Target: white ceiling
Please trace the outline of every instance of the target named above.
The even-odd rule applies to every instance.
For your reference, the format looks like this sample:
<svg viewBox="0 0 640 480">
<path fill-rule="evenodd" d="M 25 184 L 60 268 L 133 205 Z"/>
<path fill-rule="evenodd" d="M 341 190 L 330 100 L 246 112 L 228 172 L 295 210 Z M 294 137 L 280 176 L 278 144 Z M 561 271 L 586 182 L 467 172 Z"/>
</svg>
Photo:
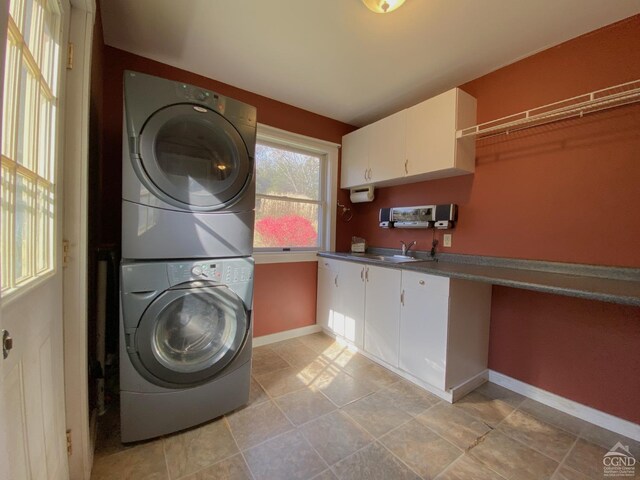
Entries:
<svg viewBox="0 0 640 480">
<path fill-rule="evenodd" d="M 409 0 L 397 11 L 384 15 L 372 13 L 358 0 L 103 0 L 101 4 L 105 44 L 215 79 L 353 125 L 361 126 L 544 49 L 640 12 L 640 0 Z"/>
</svg>

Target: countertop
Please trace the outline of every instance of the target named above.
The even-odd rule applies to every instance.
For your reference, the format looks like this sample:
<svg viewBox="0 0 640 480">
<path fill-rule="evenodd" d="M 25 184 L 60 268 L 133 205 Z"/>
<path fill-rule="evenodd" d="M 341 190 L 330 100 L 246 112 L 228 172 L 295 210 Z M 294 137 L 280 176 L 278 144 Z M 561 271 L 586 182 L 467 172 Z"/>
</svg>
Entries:
<svg viewBox="0 0 640 480">
<path fill-rule="evenodd" d="M 640 269 L 617 267 L 608 267 L 550 262 L 464 255 L 445 254 L 436 256 L 436 260 L 430 260 L 401 263 L 391 263 L 349 253 L 327 252 L 319 252 L 320 257 L 339 259 L 379 266 L 467 280 L 476 281 L 517 288 L 626 305 L 640 306 Z M 372 253 L 385 255 L 400 253 L 387 249 L 377 249 Z M 428 258 L 425 254 L 417 253 L 417 257 Z"/>
</svg>

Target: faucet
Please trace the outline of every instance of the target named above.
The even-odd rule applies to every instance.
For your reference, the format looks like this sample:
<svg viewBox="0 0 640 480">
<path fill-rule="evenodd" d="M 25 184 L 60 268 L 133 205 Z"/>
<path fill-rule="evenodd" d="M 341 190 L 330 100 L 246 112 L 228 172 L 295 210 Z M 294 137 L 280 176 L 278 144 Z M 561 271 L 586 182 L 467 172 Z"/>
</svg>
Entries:
<svg viewBox="0 0 640 480">
<path fill-rule="evenodd" d="M 411 247 L 415 245 L 416 243 L 416 241 L 414 241 L 407 245 L 404 241 L 400 241 L 401 245 L 402 253 L 403 256 L 406 256 Z"/>
</svg>

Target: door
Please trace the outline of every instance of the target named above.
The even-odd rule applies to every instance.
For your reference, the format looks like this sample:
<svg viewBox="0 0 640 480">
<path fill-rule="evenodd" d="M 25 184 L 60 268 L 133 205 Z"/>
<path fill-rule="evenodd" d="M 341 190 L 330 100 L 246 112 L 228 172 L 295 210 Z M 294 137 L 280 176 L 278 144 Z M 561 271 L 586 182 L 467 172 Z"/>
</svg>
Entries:
<svg viewBox="0 0 640 480">
<path fill-rule="evenodd" d="M 365 266 L 361 264 L 350 262 L 341 262 L 339 280 L 339 288 L 340 302 L 344 325 L 344 338 L 359 348 L 363 348 L 364 344 L 364 325 L 365 303 L 365 284 L 364 280 Z"/>
<path fill-rule="evenodd" d="M 365 272 L 366 287 L 365 300 L 365 351 L 395 367 L 398 367 L 398 353 L 399 329 L 401 270 L 367 266 Z"/>
<path fill-rule="evenodd" d="M 399 367 L 417 378 L 445 391 L 445 378 L 447 343 L 448 328 L 449 286 L 450 278 L 402 271 L 402 283 L 400 329 Z"/>
<path fill-rule="evenodd" d="M 47 2 L 44 10 L 41 2 L 26 0 L 2 4 L 3 15 L 10 14 L 9 21 L 2 24 L 2 50 L 7 56 L 7 67 L 3 101 L 2 144 L 2 241 L 4 248 L 2 262 L 2 327 L 10 332 L 14 346 L 2 363 L 0 381 L 1 429 L 7 437 L 1 456 L 7 461 L 2 463 L 2 478 L 68 479 L 65 422 L 63 366 L 61 208 L 62 204 L 60 142 L 62 101 L 59 93 L 64 91 L 64 75 L 49 67 L 62 64 L 59 52 L 66 52 L 66 36 L 70 8 L 68 2 Z M 38 216 L 43 211 L 48 211 L 50 216 Z M 46 203 L 53 198 L 55 203 Z"/>
<path fill-rule="evenodd" d="M 226 286 L 206 286 L 199 282 L 190 282 L 173 288 L 163 293 L 154 300 L 145 311 L 135 333 L 135 348 L 145 370 L 139 372 L 155 384 L 185 387 L 200 384 L 216 376 L 232 361 L 246 340 L 249 329 L 249 319 L 242 299 Z"/>
<path fill-rule="evenodd" d="M 141 132 L 138 151 L 132 153 L 139 163 L 134 162 L 135 167 L 141 169 L 138 173 L 149 189 L 163 200 L 175 206 L 201 211 L 215 210 L 234 203 L 249 185 L 253 169 L 253 162 L 239 133 L 231 123 L 218 113 L 199 105 L 181 104 L 166 107 L 154 113 L 145 124 Z"/>
<path fill-rule="evenodd" d="M 342 165 L 341 176 L 341 188 L 347 188 L 369 184 L 370 183 L 369 170 L 369 154 L 371 130 L 371 126 L 366 126 L 355 131 L 343 136 Z"/>
<path fill-rule="evenodd" d="M 408 166 L 405 153 L 406 149 L 406 121 L 407 111 L 403 110 L 378 121 L 372 125 L 371 145 L 369 158 L 370 176 L 370 182 L 382 182 L 388 180 L 396 179 L 405 176 Z"/>
</svg>

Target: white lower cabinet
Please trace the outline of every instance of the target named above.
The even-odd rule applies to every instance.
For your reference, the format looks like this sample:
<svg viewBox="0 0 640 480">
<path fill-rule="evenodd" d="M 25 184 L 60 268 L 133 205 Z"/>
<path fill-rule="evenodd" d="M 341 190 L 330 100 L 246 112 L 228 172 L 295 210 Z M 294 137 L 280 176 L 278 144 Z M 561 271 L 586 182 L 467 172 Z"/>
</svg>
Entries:
<svg viewBox="0 0 640 480">
<path fill-rule="evenodd" d="M 487 368 L 491 293 L 491 285 L 482 283 L 437 276 L 408 271 L 403 271 L 400 315 L 399 362 L 400 368 L 418 379 L 445 391 L 457 387 L 481 373 Z"/>
<path fill-rule="evenodd" d="M 451 392 L 485 371 L 487 367 L 491 297 L 491 285 L 399 269 L 365 265 L 355 262 L 320 258 L 318 270 L 317 323 L 337 336 L 347 340 L 387 365 L 398 369 L 441 392 Z"/>
<path fill-rule="evenodd" d="M 400 296 L 401 270 L 372 266 L 367 266 L 365 272 L 366 289 L 365 296 L 365 323 L 364 347 L 365 351 L 393 366 L 398 367 Z"/>
<path fill-rule="evenodd" d="M 342 337 L 360 348 L 364 347 L 364 319 L 365 297 L 365 284 L 364 280 L 365 266 L 357 263 L 321 258 L 318 267 L 317 316 L 317 324 L 330 331 L 337 336 Z"/>
</svg>

